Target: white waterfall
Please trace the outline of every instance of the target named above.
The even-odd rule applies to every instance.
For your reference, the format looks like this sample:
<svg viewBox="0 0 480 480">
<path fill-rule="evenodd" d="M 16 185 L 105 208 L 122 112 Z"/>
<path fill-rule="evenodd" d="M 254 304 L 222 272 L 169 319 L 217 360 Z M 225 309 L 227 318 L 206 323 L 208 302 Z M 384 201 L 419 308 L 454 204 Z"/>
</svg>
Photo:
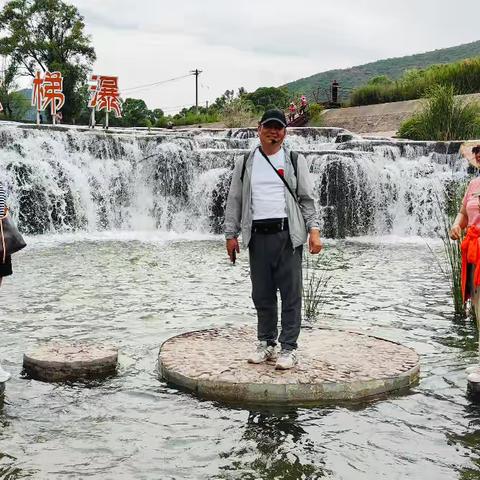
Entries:
<svg viewBox="0 0 480 480">
<path fill-rule="evenodd" d="M 154 230 L 210 232 L 220 233 L 222 224 L 224 205 L 234 159 L 257 143 L 255 129 L 222 130 L 186 129 L 179 131 L 131 132 L 95 132 L 72 128 L 54 129 L 40 129 L 3 123 L 0 127 L 0 181 L 6 186 L 9 204 L 22 230 L 29 233 L 124 230 Z M 316 195 L 325 231 L 330 236 L 389 234 L 404 235 L 434 235 L 439 226 L 434 210 L 438 198 L 443 202 L 445 189 L 453 182 L 466 182 L 467 164 L 458 157 L 458 146 L 431 142 L 397 142 L 389 140 L 362 140 L 341 129 L 311 129 L 291 129 L 287 137 L 288 146 L 304 153 L 309 161 L 316 184 Z"/>
</svg>

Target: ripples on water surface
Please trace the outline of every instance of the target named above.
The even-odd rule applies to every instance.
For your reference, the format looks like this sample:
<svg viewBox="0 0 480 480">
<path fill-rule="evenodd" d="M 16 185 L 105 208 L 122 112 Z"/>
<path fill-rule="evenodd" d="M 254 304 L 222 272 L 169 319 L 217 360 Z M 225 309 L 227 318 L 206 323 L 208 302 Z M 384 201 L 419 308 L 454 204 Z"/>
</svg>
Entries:
<svg viewBox="0 0 480 480">
<path fill-rule="evenodd" d="M 357 330 L 397 341 L 416 349 L 421 356 L 422 382 L 408 394 L 362 405 L 302 409 L 237 409 L 202 400 L 168 387 L 157 379 L 158 346 L 169 337 L 189 330 L 254 321 L 245 251 L 234 268 L 225 259 L 223 240 L 218 237 L 140 237 L 111 233 L 88 240 L 79 236 L 39 237 L 30 242 L 30 247 L 15 257 L 15 276 L 7 279 L 1 290 L 0 353 L 5 368 L 14 375 L 7 387 L 4 406 L 0 413 L 0 478 L 71 479 L 358 479 L 463 479 L 480 477 L 480 410 L 466 398 L 465 364 L 476 362 L 475 333 L 469 322 L 456 322 L 453 318 L 447 283 L 425 243 L 367 239 L 326 243 L 325 261 L 333 271 L 319 325 Z M 119 374 L 114 378 L 92 385 L 53 385 L 19 378 L 23 352 L 50 338 L 115 343 L 121 350 Z"/>
</svg>

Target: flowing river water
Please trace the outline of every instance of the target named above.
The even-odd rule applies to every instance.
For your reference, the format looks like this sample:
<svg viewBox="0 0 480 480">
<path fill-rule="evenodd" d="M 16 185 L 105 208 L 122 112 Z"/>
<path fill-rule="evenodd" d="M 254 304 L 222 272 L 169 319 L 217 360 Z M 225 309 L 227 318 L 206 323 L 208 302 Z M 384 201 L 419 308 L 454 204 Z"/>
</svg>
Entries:
<svg viewBox="0 0 480 480">
<path fill-rule="evenodd" d="M 393 340 L 415 349 L 421 357 L 421 382 L 410 391 L 369 402 L 302 408 L 241 408 L 204 400 L 165 384 L 157 375 L 158 348 L 167 338 L 190 330 L 255 322 L 246 253 L 242 250 L 236 266 L 229 265 L 205 193 L 214 190 L 229 167 L 211 163 L 202 175 L 191 174 L 184 182 L 190 188 L 187 198 L 162 183 L 163 192 L 153 190 L 132 167 L 136 147 L 126 142 L 132 152 L 122 153 L 123 164 L 90 165 L 89 176 L 80 167 L 84 153 L 67 155 L 69 164 L 59 153 L 49 165 L 39 149 L 36 160 L 20 154 L 41 141 L 63 151 L 56 132 L 42 137 L 22 133 L 2 159 L 12 166 L 2 176 L 14 204 L 20 208 L 19 224 L 30 230 L 28 248 L 14 256 L 14 273 L 0 288 L 0 357 L 3 367 L 11 373 L 0 414 L 0 478 L 5 479 L 347 479 L 480 479 L 480 407 L 466 396 L 465 367 L 478 361 L 475 329 L 471 321 L 454 319 L 448 281 L 440 267 L 442 246 L 434 237 L 435 225 L 427 200 L 450 179 L 465 178 L 466 168 L 453 168 L 428 146 L 403 147 L 379 145 L 380 153 L 371 151 L 372 142 L 333 152 L 329 144 L 296 138 L 297 145 L 307 141 L 314 172 L 322 179 L 324 163 L 345 162 L 352 173 L 351 157 L 363 159 L 365 168 L 357 177 L 374 194 L 376 203 L 365 206 L 365 190 L 350 184 L 362 216 L 366 211 L 372 220 L 363 226 L 369 236 L 351 237 L 355 218 L 328 219 L 328 212 L 341 210 L 341 204 L 330 204 L 319 195 L 325 227 L 338 235 L 327 240 L 321 263 L 329 278 L 323 290 L 323 302 L 318 319 L 305 323 L 301 336 L 307 336 L 311 327 L 322 326 L 358 331 Z M 21 377 L 22 353 L 49 339 L 115 344 L 120 350 L 118 376 L 92 383 L 48 384 Z M 37 187 L 36 199 L 49 207 L 50 233 L 40 234 L 33 219 L 36 203 L 29 200 Z M 204 160 L 215 142 L 221 152 L 228 140 L 213 136 L 208 140 L 197 140 L 195 149 Z M 140 229 L 127 223 L 138 216 L 140 199 L 151 208 Z M 101 185 L 115 197 L 120 190 L 127 191 L 119 204 L 99 194 Z M 389 188 L 369 183 L 378 164 L 377 178 L 392 182 Z M 174 198 L 181 198 L 182 208 L 160 209 Z M 38 168 L 27 174 L 18 168 L 35 162 Z M 89 188 L 100 196 L 92 199 Z"/>
</svg>

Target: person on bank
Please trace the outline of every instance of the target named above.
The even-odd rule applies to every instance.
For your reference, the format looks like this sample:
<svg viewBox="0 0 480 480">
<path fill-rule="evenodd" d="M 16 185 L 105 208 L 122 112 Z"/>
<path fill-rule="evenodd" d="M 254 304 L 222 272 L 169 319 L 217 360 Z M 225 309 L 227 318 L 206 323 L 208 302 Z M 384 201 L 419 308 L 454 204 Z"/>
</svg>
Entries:
<svg viewBox="0 0 480 480">
<path fill-rule="evenodd" d="M 281 351 L 276 362 L 276 369 L 289 369 L 297 364 L 296 349 L 301 323 L 302 281 L 302 250 L 308 234 L 309 251 L 314 254 L 322 250 L 319 227 L 319 220 L 313 197 L 313 183 L 304 157 L 288 150 L 283 144 L 286 134 L 286 118 L 282 111 L 274 109 L 265 112 L 258 125 L 259 146 L 252 149 L 247 156 L 238 158 L 235 165 L 226 205 L 225 224 L 226 250 L 232 262 L 240 251 L 238 237 L 241 231 L 243 246 L 248 247 L 253 300 L 257 313 L 257 336 L 259 344 L 247 359 L 250 363 L 260 363 L 276 358 L 277 339 L 281 345 Z M 278 337 L 277 298 L 277 288 L 281 297 L 281 331 Z"/>
<path fill-rule="evenodd" d="M 294 102 L 291 102 L 289 106 L 289 122 L 291 122 L 295 119 L 297 110 L 297 108 Z"/>
<path fill-rule="evenodd" d="M 461 282 L 462 292 L 464 303 L 471 297 L 471 302 L 474 309 L 477 320 L 477 324 L 480 332 L 480 219 L 480 177 L 475 177 L 469 184 L 465 193 L 461 207 L 456 217 L 449 233 L 451 240 L 460 240 L 462 236 L 462 232 L 466 229 L 466 233 L 461 245 L 462 261 Z M 468 380 L 475 382 L 480 382 L 480 364 L 468 368 L 467 372 L 473 377 Z M 472 148 L 472 153 L 474 157 L 473 163 L 480 169 L 480 144 Z"/>
<path fill-rule="evenodd" d="M 299 113 L 300 115 L 304 115 L 308 106 L 308 102 L 306 96 L 304 95 L 302 95 L 300 101 L 300 106 Z"/>
<path fill-rule="evenodd" d="M 12 269 L 11 256 L 6 254 L 5 258 L 0 258 L 0 285 L 1 287 L 3 277 L 8 276 L 12 274 Z M 0 217 L 4 216 L 6 212 L 6 193 L 4 187 L 0 181 Z"/>
</svg>

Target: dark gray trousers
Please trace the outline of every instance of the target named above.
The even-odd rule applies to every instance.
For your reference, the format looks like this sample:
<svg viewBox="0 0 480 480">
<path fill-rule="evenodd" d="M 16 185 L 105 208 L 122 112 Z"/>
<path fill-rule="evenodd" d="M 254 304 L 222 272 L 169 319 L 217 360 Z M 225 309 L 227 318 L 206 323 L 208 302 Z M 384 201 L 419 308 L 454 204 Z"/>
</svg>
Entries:
<svg viewBox="0 0 480 480">
<path fill-rule="evenodd" d="M 276 345 L 277 336 L 283 350 L 297 349 L 297 340 L 300 332 L 301 322 L 302 287 L 302 245 L 294 250 L 287 230 L 276 233 L 270 234 L 253 233 L 249 245 L 250 272 L 252 284 L 252 298 L 257 311 L 258 323 L 258 340 L 265 341 L 270 345 Z M 281 332 L 278 338 L 277 288 L 280 292 L 282 309 L 281 314 Z"/>
</svg>

